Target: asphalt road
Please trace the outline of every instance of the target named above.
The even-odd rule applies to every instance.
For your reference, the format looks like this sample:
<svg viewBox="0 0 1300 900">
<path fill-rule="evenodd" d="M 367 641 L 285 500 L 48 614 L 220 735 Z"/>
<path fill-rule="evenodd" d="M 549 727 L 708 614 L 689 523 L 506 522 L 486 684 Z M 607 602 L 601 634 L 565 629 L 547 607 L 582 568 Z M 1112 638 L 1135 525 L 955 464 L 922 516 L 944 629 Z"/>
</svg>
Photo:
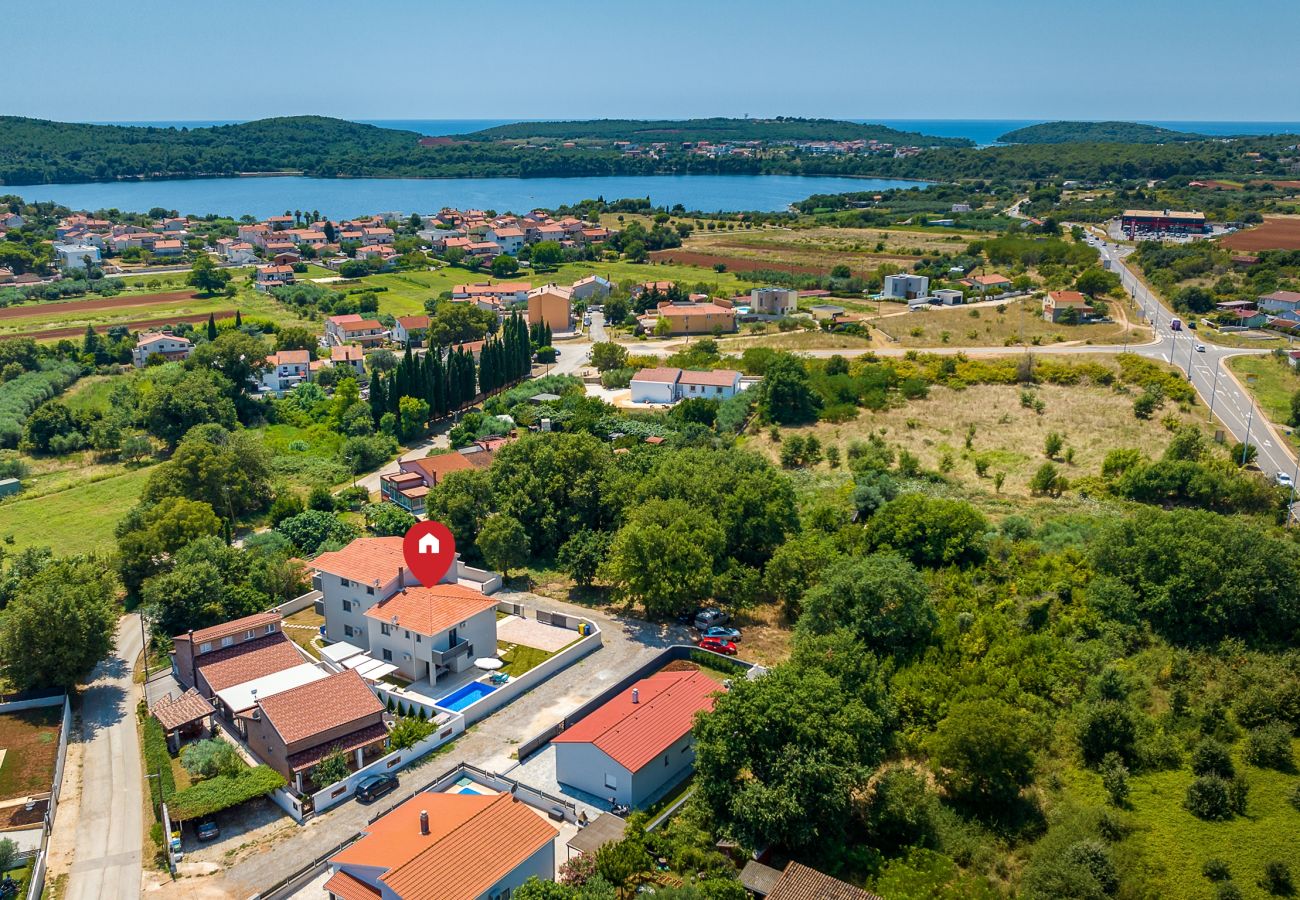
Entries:
<svg viewBox="0 0 1300 900">
<path fill-rule="evenodd" d="M 144 787 L 134 712 L 138 691 L 132 680 L 132 666 L 142 647 L 138 615 L 128 615 L 120 619 L 114 653 L 97 666 L 82 697 L 80 738 L 84 746 L 78 811 L 58 817 L 76 829 L 75 853 L 63 897 L 69 900 L 134 900 L 141 892 Z"/>
</svg>

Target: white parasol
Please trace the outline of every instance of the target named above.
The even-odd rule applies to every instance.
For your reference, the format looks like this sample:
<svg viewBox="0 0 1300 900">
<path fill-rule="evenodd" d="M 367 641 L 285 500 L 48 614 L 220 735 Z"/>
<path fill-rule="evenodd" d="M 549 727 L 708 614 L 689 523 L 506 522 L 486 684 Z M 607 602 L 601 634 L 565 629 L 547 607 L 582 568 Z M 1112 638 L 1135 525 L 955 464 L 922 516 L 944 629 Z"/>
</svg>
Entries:
<svg viewBox="0 0 1300 900">
<path fill-rule="evenodd" d="M 479 668 L 485 670 L 494 670 L 502 668 L 503 664 L 500 659 L 492 657 L 476 658 L 474 665 Z"/>
</svg>

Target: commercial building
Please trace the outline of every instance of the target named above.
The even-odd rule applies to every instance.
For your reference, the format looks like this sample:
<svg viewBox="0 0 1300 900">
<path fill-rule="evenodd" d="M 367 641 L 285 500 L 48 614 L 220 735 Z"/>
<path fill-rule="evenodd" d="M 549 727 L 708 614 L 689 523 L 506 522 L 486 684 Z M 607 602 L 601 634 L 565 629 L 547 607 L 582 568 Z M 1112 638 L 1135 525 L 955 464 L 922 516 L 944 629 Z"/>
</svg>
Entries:
<svg viewBox="0 0 1300 900">
<path fill-rule="evenodd" d="M 1206 218 L 1203 212 L 1190 211 L 1129 209 L 1124 211 L 1121 217 L 1121 227 L 1131 239 L 1141 233 L 1171 234 L 1192 235 L 1206 232 Z"/>
</svg>

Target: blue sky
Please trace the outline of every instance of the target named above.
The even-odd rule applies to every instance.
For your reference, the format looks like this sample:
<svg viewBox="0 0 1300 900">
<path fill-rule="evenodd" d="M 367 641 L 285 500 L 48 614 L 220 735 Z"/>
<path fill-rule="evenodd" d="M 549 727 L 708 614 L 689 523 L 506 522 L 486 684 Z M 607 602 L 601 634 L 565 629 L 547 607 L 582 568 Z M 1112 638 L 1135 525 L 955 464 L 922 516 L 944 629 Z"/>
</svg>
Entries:
<svg viewBox="0 0 1300 900">
<path fill-rule="evenodd" d="M 1300 57 L 1293 42 L 1300 31 L 1300 2 L 1285 0 L 1232 4 L 1207 0 L 860 0 L 558 0 L 312 0 L 135 0 L 123 7 L 84 0 L 63 0 L 54 7 L 42 3 L 6 4 L 1 14 L 6 74 L 0 113 L 74 120 L 202 120 L 312 113 L 359 119 L 422 118 L 680 117 L 700 115 L 794 115 L 869 118 L 1106 118 L 1170 120 L 1300 120 Z"/>
</svg>

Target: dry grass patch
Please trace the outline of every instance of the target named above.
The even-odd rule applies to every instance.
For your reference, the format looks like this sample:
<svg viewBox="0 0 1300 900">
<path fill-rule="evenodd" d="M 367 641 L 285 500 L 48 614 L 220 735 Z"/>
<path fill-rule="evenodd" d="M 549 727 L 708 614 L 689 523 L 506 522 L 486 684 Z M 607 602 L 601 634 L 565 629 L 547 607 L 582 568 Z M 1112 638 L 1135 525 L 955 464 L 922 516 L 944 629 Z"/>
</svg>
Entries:
<svg viewBox="0 0 1300 900">
<path fill-rule="evenodd" d="M 870 323 L 897 340 L 897 345 L 905 347 L 968 346 L 1007 346 L 1022 343 L 1047 347 L 1057 344 L 1108 344 L 1124 341 L 1124 323 L 1116 322 L 1072 326 L 1047 322 L 1041 314 L 1041 300 L 1026 299 L 1011 301 L 1003 305 L 974 308 L 956 307 L 920 311 L 886 317 Z M 1132 344 L 1150 341 L 1151 330 L 1143 325 L 1130 329 L 1128 339 Z"/>
<path fill-rule="evenodd" d="M 843 457 L 849 443 L 882 431 L 887 442 L 915 454 L 925 469 L 942 471 L 946 460 L 951 462 L 950 476 L 977 491 L 995 496 L 994 474 L 1006 473 L 1000 494 L 1008 498 L 1029 498 L 1029 480 L 1046 459 L 1043 448 L 1048 434 L 1055 431 L 1064 438 L 1064 449 L 1058 463 L 1067 478 L 1098 474 L 1107 451 L 1119 447 L 1138 447 L 1151 457 L 1160 456 L 1173 434 L 1159 420 L 1167 415 L 1212 434 L 1204 420 L 1204 413 L 1184 412 L 1168 401 L 1154 420 L 1140 420 L 1133 415 L 1133 396 L 1105 387 L 1086 385 L 1067 387 L 1043 385 L 1031 389 L 1044 405 L 1042 415 L 1021 405 L 1020 385 L 975 385 L 960 391 L 932 386 L 928 398 L 879 412 L 863 410 L 855 420 L 841 424 L 821 423 L 803 428 L 782 430 L 782 435 L 815 433 L 824 447 L 838 446 Z M 766 431 L 748 439 L 747 444 L 779 465 L 779 446 Z M 975 427 L 971 450 L 964 448 L 969 427 Z M 977 460 L 987 465 L 984 477 L 977 474 Z M 1072 449 L 1072 463 L 1062 459 Z M 816 470 L 831 472 L 825 462 Z"/>
<path fill-rule="evenodd" d="M 0 714 L 0 748 L 5 750 L 4 760 L 0 767 L 0 799 L 5 800 L 23 797 L 51 790 L 59 740 L 63 709 L 61 705 Z"/>
</svg>

